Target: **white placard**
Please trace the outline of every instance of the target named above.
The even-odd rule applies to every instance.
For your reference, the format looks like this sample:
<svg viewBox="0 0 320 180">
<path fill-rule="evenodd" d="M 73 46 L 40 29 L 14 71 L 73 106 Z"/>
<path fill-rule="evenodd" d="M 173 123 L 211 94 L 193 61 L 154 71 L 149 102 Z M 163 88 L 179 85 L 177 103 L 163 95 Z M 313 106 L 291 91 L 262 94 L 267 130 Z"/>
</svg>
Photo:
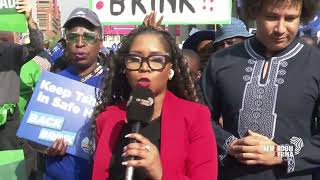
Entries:
<svg viewBox="0 0 320 180">
<path fill-rule="evenodd" d="M 164 19 L 162 24 L 229 24 L 231 20 L 232 0 L 89 0 L 89 5 L 92 10 L 97 13 L 103 25 L 120 24 L 134 24 L 138 25 L 142 24 L 142 22 L 146 14 L 147 14 L 154 10 L 158 13 L 158 19 L 160 15 L 164 15 Z"/>
</svg>

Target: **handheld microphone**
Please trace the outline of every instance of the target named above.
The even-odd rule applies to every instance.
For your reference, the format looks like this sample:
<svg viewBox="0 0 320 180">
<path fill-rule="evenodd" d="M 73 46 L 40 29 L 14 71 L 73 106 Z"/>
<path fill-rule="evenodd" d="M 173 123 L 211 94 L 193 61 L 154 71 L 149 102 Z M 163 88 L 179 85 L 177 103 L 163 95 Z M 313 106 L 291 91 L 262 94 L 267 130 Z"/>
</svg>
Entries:
<svg viewBox="0 0 320 180">
<path fill-rule="evenodd" d="M 127 110 L 126 115 L 127 121 L 129 125 L 131 128 L 131 133 L 137 133 L 140 131 L 141 125 L 142 123 L 146 123 L 150 121 L 154 111 L 154 97 L 153 93 L 150 89 L 146 88 L 138 87 L 134 89 L 133 89 L 129 98 L 127 105 Z M 130 166 L 129 165 L 126 169 L 125 180 L 132 180 L 132 177 L 134 172 L 134 168 Z M 137 141 L 131 139 L 129 143 L 137 143 Z M 129 157 L 128 160 L 134 160 L 134 157 Z"/>
</svg>

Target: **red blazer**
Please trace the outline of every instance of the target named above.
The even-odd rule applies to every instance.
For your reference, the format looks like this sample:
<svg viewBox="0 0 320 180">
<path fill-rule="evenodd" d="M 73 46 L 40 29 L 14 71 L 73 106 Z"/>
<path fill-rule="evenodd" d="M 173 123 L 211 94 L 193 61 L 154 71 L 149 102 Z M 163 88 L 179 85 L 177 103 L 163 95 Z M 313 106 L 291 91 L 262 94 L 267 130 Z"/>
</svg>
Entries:
<svg viewBox="0 0 320 180">
<path fill-rule="evenodd" d="M 161 151 L 160 154 L 163 171 L 163 180 L 185 180 L 189 179 L 198 180 L 217 180 L 217 148 L 213 131 L 210 122 L 210 113 L 207 107 L 196 103 L 191 102 L 178 98 L 170 92 L 167 91 L 164 101 L 162 110 L 160 147 Z M 126 119 L 125 104 L 107 107 L 96 119 L 97 133 L 97 145 L 93 168 L 93 180 L 108 179 L 109 175 L 109 165 L 112 155 L 112 151 L 116 146 L 119 135 Z"/>
</svg>

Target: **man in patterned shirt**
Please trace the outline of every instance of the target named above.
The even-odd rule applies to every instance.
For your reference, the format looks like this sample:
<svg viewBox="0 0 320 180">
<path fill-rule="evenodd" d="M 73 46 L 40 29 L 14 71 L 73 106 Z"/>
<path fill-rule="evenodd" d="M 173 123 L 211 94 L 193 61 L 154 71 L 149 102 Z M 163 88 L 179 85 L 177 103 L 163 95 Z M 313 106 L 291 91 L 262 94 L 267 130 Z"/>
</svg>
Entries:
<svg viewBox="0 0 320 180">
<path fill-rule="evenodd" d="M 212 125 L 216 135 L 220 160 L 219 178 L 224 180 L 281 179 L 312 179 L 312 169 L 320 167 L 320 133 L 311 134 L 311 128 L 316 118 L 320 117 L 319 107 L 320 91 L 320 60 L 319 62 L 320 52 L 313 47 L 302 44 L 297 36 L 300 22 L 307 22 L 313 15 L 315 6 L 311 0 L 243 0 L 243 7 L 248 17 L 256 21 L 257 28 L 256 35 L 248 39 L 244 42 L 225 49 L 216 54 L 210 59 L 203 75 L 202 83 L 205 99 L 212 113 Z M 223 127 L 218 123 L 219 116 L 223 117 Z"/>
</svg>

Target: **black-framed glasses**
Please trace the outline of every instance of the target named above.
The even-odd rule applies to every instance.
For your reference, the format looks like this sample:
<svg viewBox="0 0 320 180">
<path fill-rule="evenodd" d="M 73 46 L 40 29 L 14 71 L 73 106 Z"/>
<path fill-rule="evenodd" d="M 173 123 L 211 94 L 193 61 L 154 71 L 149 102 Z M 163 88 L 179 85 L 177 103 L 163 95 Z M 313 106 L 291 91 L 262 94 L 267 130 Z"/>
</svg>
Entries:
<svg viewBox="0 0 320 180">
<path fill-rule="evenodd" d="M 88 44 L 92 44 L 98 41 L 96 40 L 101 37 L 98 35 L 100 34 L 93 32 L 85 32 L 81 34 L 81 33 L 72 32 L 68 32 L 66 35 L 66 41 L 72 43 L 77 43 L 78 39 L 81 37 L 83 39 L 84 43 Z"/>
<path fill-rule="evenodd" d="M 126 69 L 133 71 L 135 71 L 139 70 L 142 66 L 143 62 L 146 62 L 151 70 L 163 70 L 168 62 L 170 62 L 170 56 L 166 54 L 162 55 L 149 55 L 148 57 L 144 57 L 139 55 L 133 54 L 129 54 L 125 56 L 125 59 Z"/>
</svg>

